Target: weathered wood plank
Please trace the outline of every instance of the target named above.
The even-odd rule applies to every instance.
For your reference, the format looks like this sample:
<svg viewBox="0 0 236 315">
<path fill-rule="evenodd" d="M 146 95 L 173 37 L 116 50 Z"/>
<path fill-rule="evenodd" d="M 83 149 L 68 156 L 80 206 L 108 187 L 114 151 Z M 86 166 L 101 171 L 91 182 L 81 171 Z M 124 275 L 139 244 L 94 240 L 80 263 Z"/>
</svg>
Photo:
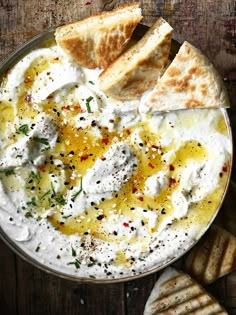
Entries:
<svg viewBox="0 0 236 315">
<path fill-rule="evenodd" d="M 131 315 L 142 315 L 144 310 L 145 305 L 148 298 L 155 283 L 157 276 L 157 274 L 153 274 L 133 281 L 131 281 L 125 284 L 125 289 L 126 297 L 125 295 L 126 303 L 126 313 L 124 314 Z"/>
<path fill-rule="evenodd" d="M 0 239 L 0 300 L 1 314 L 7 314 L 12 315 L 17 314 L 17 309 L 16 286 L 16 276 L 15 255 Z"/>
<path fill-rule="evenodd" d="M 105 285 L 83 284 L 62 279 L 46 273 L 36 268 L 17 257 L 17 263 L 18 283 L 17 287 L 18 305 L 18 315 L 35 314 L 33 315 L 52 314 L 65 314 L 76 315 L 78 314 L 85 315 L 89 314 L 94 315 L 101 314 L 105 315 L 118 314 L 124 314 L 124 284 L 111 284 Z"/>
</svg>

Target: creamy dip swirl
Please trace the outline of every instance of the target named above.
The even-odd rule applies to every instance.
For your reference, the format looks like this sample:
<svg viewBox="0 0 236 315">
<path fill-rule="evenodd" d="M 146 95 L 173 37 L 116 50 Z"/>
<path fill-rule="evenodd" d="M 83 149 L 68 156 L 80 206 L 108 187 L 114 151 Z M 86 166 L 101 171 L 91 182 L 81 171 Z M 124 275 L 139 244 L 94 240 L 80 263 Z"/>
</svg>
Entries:
<svg viewBox="0 0 236 315">
<path fill-rule="evenodd" d="M 161 265 L 182 254 L 197 239 L 213 216 L 221 200 L 227 181 L 232 148 L 224 114 L 221 109 L 194 109 L 164 113 L 150 112 L 145 105 L 146 95 L 136 101 L 121 102 L 110 98 L 100 91 L 97 82 L 101 69 L 90 70 L 80 67 L 69 60 L 56 45 L 51 45 L 31 52 L 13 67 L 2 81 L 0 95 L 0 223 L 3 230 L 26 253 L 44 265 L 60 272 L 90 278 L 116 278 L 134 275 Z"/>
</svg>

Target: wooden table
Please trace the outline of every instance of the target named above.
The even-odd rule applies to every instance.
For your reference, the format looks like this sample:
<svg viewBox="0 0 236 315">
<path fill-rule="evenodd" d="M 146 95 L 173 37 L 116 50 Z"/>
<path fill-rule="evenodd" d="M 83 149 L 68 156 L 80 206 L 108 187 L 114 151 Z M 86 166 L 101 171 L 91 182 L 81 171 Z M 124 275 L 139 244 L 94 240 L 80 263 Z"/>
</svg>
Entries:
<svg viewBox="0 0 236 315">
<path fill-rule="evenodd" d="M 45 273 L 32 266 L 15 255 L 5 244 L 0 241 L 0 311 L 2 315 L 57 314 L 74 314 L 105 315 L 120 314 L 137 315 L 142 314 L 145 303 L 158 274 L 145 277 L 141 279 L 125 283 L 105 285 L 94 285 L 80 284 L 60 279 L 54 276 Z M 232 108 L 229 113 L 235 123 L 236 93 L 236 2 L 232 0 L 184 0 L 142 0 L 141 2 L 144 16 L 143 23 L 149 25 L 159 16 L 166 18 L 175 29 L 174 38 L 181 42 L 186 39 L 202 49 L 205 53 L 215 64 L 220 71 L 225 80 L 231 99 Z M 22 43 L 36 34 L 53 26 L 81 18 L 102 10 L 109 10 L 121 3 L 134 1 L 74 0 L 46 0 L 42 1 L 34 0 L 0 0 L 0 61 Z M 236 272 L 209 285 L 208 290 L 214 294 L 227 309 L 230 314 L 236 314 Z"/>
</svg>

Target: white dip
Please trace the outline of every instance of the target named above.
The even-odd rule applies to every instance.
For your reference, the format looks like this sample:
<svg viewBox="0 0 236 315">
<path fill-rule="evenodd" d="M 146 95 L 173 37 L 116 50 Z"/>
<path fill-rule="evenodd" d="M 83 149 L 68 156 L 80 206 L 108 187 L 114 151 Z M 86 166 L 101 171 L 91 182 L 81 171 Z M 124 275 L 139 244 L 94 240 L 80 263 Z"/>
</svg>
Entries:
<svg viewBox="0 0 236 315">
<path fill-rule="evenodd" d="M 27 254 L 45 266 L 66 274 L 89 278 L 117 278 L 137 274 L 168 262 L 188 249 L 204 230 L 213 217 L 223 195 L 228 176 L 231 156 L 231 142 L 223 110 L 188 110 L 165 113 L 147 113 L 144 100 L 123 102 L 109 98 L 98 89 L 97 81 L 100 70 L 89 70 L 73 65 L 56 46 L 34 50 L 16 65 L 2 81 L 0 93 L 0 225 L 9 238 Z"/>
</svg>

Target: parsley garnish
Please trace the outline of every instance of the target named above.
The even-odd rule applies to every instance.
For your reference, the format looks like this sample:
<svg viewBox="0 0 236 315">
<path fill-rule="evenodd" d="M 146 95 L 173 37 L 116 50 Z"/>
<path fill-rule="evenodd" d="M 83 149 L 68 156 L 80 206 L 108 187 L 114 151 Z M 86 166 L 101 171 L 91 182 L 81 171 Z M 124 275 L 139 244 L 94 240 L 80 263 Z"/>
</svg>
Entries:
<svg viewBox="0 0 236 315">
<path fill-rule="evenodd" d="M 81 264 L 81 262 L 77 259 L 76 258 L 74 262 L 69 262 L 68 265 L 75 265 L 76 269 L 79 269 Z"/>
<path fill-rule="evenodd" d="M 9 176 L 15 174 L 15 173 L 14 169 L 9 169 L 11 168 L 5 170 L 3 171 L 5 175 L 5 176 Z"/>
<path fill-rule="evenodd" d="M 65 215 L 61 217 L 64 219 L 67 219 L 73 215 Z"/>
<path fill-rule="evenodd" d="M 93 99 L 93 97 L 91 96 L 87 98 L 86 101 L 86 106 L 88 113 L 91 113 L 91 110 L 90 103 Z"/>
<path fill-rule="evenodd" d="M 77 256 L 76 250 L 71 246 L 72 250 L 72 256 L 75 257 Z"/>
<path fill-rule="evenodd" d="M 31 177 L 34 181 L 35 179 L 38 184 L 41 178 L 41 176 L 39 172 L 35 173 L 36 172 L 31 171 L 30 175 L 30 179 Z"/>
<path fill-rule="evenodd" d="M 21 125 L 18 129 L 18 132 L 21 133 L 22 133 L 27 136 L 29 129 L 29 128 L 27 124 L 25 124 Z"/>
<path fill-rule="evenodd" d="M 33 140 L 37 142 L 45 145 L 49 145 L 48 139 L 46 138 L 33 137 Z"/>
<path fill-rule="evenodd" d="M 43 200 L 50 192 L 50 190 L 49 190 L 43 194 L 40 198 L 40 200 Z"/>
<path fill-rule="evenodd" d="M 60 204 L 63 205 L 67 204 L 66 203 L 66 201 L 63 195 L 60 195 L 54 199 Z"/>
<path fill-rule="evenodd" d="M 28 206 L 32 205 L 33 206 L 37 206 L 36 199 L 35 197 L 32 197 L 31 200 L 26 203 Z"/>
<path fill-rule="evenodd" d="M 91 84 L 94 85 L 94 82 L 92 81 L 87 81 Z"/>
<path fill-rule="evenodd" d="M 81 176 L 80 185 L 80 190 L 79 191 L 74 193 L 73 195 L 72 193 L 71 201 L 74 202 L 77 197 L 82 191 L 83 190 L 82 185 L 82 178 Z"/>
<path fill-rule="evenodd" d="M 54 187 L 52 182 L 51 181 L 51 186 L 53 194 L 54 197 L 56 194 Z"/>
</svg>

